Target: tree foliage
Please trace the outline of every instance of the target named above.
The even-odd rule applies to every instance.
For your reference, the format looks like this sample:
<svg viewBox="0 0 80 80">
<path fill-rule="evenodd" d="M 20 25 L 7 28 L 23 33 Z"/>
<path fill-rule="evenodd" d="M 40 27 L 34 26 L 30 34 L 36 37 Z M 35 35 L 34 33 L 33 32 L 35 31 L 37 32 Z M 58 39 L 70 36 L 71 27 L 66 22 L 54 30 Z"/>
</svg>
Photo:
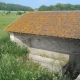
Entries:
<svg viewBox="0 0 80 80">
<path fill-rule="evenodd" d="M 80 5 L 76 4 L 78 5 L 66 4 L 58 3 L 55 5 L 46 6 L 44 5 L 40 6 L 38 10 L 41 11 L 53 11 L 57 10 L 55 11 L 64 10 L 62 11 L 67 10 L 65 11 L 70 10 L 80 10 Z"/>
<path fill-rule="evenodd" d="M 0 2 L 0 10 L 6 10 L 10 11 L 8 10 L 13 11 L 20 11 L 18 10 L 23 11 L 33 11 L 33 9 L 31 7 L 19 5 L 20 4 L 11 4 L 7 3 L 7 4 L 3 2 Z"/>
<path fill-rule="evenodd" d="M 67 4 L 57 3 L 56 5 L 52 5 L 48 6 L 44 5 L 41 6 L 36 10 L 41 11 L 57 11 L 61 10 L 65 11 L 70 10 L 80 10 L 80 4 L 73 5 L 71 4 Z M 14 11 L 33 11 L 35 10 L 31 8 L 31 7 L 19 5 L 20 4 L 12 4 L 8 3 L 0 2 L 0 10 Z"/>
</svg>

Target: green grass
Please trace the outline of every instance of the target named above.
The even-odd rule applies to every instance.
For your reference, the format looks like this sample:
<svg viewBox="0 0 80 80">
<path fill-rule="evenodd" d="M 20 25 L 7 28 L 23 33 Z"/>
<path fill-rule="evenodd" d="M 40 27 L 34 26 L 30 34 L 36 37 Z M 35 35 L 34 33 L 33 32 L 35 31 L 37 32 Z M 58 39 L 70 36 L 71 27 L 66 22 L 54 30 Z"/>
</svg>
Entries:
<svg viewBox="0 0 80 80">
<path fill-rule="evenodd" d="M 10 41 L 9 37 L 4 37 L 6 38 L 2 38 L 0 41 L 0 80 L 35 80 L 39 78 L 39 77 L 43 75 L 51 76 L 53 75 L 49 72 L 47 72 L 49 71 L 43 68 L 39 66 L 41 65 L 32 62 L 32 61 L 27 60 L 28 50 L 26 47 L 21 47 L 16 45 L 16 43 Z"/>
<path fill-rule="evenodd" d="M 46 78 L 48 76 L 52 76 L 49 72 L 48 73 L 46 69 L 44 69 L 37 64 L 32 62 L 33 61 L 26 61 L 25 64 L 21 58 L 17 58 L 17 60 L 13 55 L 5 54 L 6 55 L 2 55 L 2 57 L 0 61 L 0 80 L 35 80 L 39 79 L 39 77 L 43 76 L 41 75 L 46 75 Z M 51 79 L 40 79 L 43 80 L 53 80 Z"/>
<path fill-rule="evenodd" d="M 25 55 L 29 52 L 27 48 L 27 47 L 22 46 L 24 47 L 17 46 L 17 44 L 11 41 L 9 37 L 10 36 L 7 36 L 1 39 L 0 40 L 0 55 L 5 54 L 11 54 L 15 56 L 27 56 Z"/>
<path fill-rule="evenodd" d="M 1 38 L 7 35 L 8 33 L 4 31 L 5 28 L 15 20 L 19 18 L 21 16 L 19 15 L 14 14 L 16 13 L 7 14 L 9 15 L 3 14 L 2 16 L 2 11 L 0 11 L 0 38 Z"/>
</svg>

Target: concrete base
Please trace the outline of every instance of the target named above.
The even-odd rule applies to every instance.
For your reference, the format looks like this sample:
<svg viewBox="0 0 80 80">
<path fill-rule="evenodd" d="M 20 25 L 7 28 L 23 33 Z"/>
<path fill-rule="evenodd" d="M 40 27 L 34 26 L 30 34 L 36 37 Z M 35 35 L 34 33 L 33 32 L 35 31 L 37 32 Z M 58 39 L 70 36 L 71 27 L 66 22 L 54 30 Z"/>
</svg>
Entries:
<svg viewBox="0 0 80 80">
<path fill-rule="evenodd" d="M 60 53 L 53 52 L 39 49 L 31 48 L 30 49 L 29 59 L 34 61 L 35 62 L 36 62 L 47 68 L 51 71 L 56 72 L 60 72 L 61 71 L 62 73 L 62 67 L 66 65 L 67 64 L 69 59 L 69 55 L 64 54 Z"/>
</svg>

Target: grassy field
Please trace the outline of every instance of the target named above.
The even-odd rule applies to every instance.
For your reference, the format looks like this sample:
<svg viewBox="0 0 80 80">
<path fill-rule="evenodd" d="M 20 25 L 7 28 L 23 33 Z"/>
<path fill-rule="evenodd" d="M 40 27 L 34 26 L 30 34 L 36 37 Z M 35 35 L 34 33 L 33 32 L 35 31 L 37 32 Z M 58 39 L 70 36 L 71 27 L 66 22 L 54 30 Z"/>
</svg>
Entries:
<svg viewBox="0 0 80 80">
<path fill-rule="evenodd" d="M 13 12 L 13 13 L 7 15 L 2 13 L 4 12 L 2 11 L 0 11 L 0 38 L 1 38 L 7 35 L 9 33 L 5 32 L 5 30 L 4 29 L 15 20 L 19 18 L 21 16 L 19 15 L 15 15 L 17 14 Z"/>
</svg>

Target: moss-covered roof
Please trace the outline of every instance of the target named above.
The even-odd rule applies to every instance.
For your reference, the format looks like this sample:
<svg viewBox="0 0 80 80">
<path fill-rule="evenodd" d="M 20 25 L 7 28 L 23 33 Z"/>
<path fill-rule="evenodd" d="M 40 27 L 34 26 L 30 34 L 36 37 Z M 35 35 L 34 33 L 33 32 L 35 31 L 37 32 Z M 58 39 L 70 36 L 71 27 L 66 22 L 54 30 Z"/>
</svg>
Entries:
<svg viewBox="0 0 80 80">
<path fill-rule="evenodd" d="M 9 26 L 6 28 L 6 31 L 13 32 L 23 33 L 30 34 L 40 35 L 53 36 L 62 37 L 69 38 L 73 38 L 80 39 L 80 11 L 49 11 L 51 12 L 47 11 L 49 12 L 45 11 L 46 12 L 42 11 L 44 12 L 28 12 L 24 14 L 24 15 L 14 22 Z"/>
</svg>

